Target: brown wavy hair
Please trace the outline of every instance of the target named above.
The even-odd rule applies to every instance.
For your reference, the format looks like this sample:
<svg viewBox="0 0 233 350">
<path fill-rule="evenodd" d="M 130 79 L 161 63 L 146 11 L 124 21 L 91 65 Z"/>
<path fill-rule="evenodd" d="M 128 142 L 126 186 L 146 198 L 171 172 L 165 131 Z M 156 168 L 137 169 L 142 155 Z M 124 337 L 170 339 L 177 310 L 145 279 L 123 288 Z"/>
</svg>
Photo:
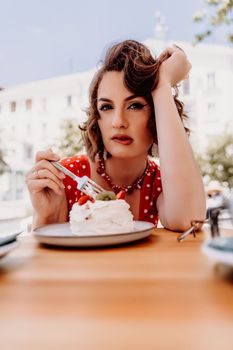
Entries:
<svg viewBox="0 0 233 350">
<path fill-rule="evenodd" d="M 87 113 L 87 121 L 80 127 L 87 153 L 91 160 L 94 160 L 97 153 L 103 154 L 104 146 L 101 133 L 98 125 L 99 113 L 97 107 L 97 96 L 100 83 L 103 77 L 106 72 L 115 71 L 124 73 L 124 84 L 127 89 L 134 94 L 145 98 L 150 107 L 151 113 L 149 121 L 149 126 L 155 143 L 158 144 L 157 140 L 156 121 L 152 96 L 151 92 L 155 89 L 158 83 L 159 77 L 158 71 L 161 64 L 168 57 L 164 57 L 163 60 L 159 60 L 153 57 L 150 51 L 145 45 L 134 40 L 127 40 L 122 42 L 115 44 L 108 49 L 104 58 L 101 62 L 101 66 L 97 71 L 91 83 L 89 90 L 89 106 L 86 111 Z M 182 102 L 178 100 L 178 88 L 174 87 L 175 94 L 173 97 L 182 122 L 188 117 L 184 112 L 184 107 Z M 151 156 L 151 146 L 147 153 Z M 186 132 L 190 131 L 185 127 Z"/>
</svg>

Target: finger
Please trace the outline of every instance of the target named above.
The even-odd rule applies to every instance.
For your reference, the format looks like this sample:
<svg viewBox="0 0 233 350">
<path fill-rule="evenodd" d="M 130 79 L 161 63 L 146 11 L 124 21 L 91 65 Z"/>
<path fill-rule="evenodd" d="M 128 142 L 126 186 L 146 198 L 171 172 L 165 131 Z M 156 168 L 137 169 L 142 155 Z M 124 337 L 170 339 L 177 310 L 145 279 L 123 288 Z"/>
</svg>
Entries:
<svg viewBox="0 0 233 350">
<path fill-rule="evenodd" d="M 33 167 L 32 172 L 35 172 L 43 169 L 47 169 L 57 177 L 60 179 L 64 179 L 66 177 L 64 173 L 60 171 L 56 168 L 54 166 L 50 161 L 43 159 L 38 162 L 37 162 L 35 166 Z"/>
<path fill-rule="evenodd" d="M 185 51 L 180 47 L 177 45 L 175 44 L 171 47 L 169 47 L 162 52 L 158 58 L 159 60 L 163 60 L 166 56 L 169 57 L 173 55 L 175 53 L 181 53 L 186 57 Z"/>
<path fill-rule="evenodd" d="M 35 161 L 37 162 L 43 159 L 54 161 L 58 161 L 60 159 L 59 155 L 56 154 L 50 149 L 46 150 L 45 150 L 37 152 L 35 157 Z"/>
<path fill-rule="evenodd" d="M 59 195 L 64 194 L 64 189 L 61 189 L 60 186 L 56 185 L 58 184 L 52 180 L 48 178 L 44 179 L 31 179 L 28 181 L 27 182 L 28 188 L 30 192 L 40 192 L 47 188 L 53 191 L 57 194 Z"/>
<path fill-rule="evenodd" d="M 165 49 L 158 57 L 158 60 L 162 60 L 167 57 L 169 57 L 172 53 L 172 52 L 171 48 L 169 48 Z"/>
<path fill-rule="evenodd" d="M 37 178 L 38 180 L 45 179 L 50 179 L 56 183 L 62 190 L 64 187 L 63 181 L 57 177 L 57 176 L 47 169 L 43 168 L 36 171 Z"/>
<path fill-rule="evenodd" d="M 40 169 L 40 168 L 38 169 L 33 169 L 29 172 L 27 173 L 25 177 L 25 181 L 28 187 L 30 187 L 30 181 L 40 181 L 40 180 L 48 178 L 49 179 L 56 183 L 60 188 L 62 191 L 64 188 L 64 184 L 62 180 L 64 179 L 65 175 L 62 173 L 59 174 L 59 177 L 58 177 L 49 170 L 45 168 Z M 40 184 L 42 184 L 41 181 Z"/>
</svg>

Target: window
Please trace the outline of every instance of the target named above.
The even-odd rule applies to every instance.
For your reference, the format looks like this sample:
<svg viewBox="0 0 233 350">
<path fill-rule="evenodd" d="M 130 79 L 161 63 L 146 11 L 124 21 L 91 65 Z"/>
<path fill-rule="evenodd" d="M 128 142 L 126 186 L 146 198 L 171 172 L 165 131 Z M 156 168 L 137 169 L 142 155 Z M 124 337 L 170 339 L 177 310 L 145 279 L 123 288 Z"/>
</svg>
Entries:
<svg viewBox="0 0 233 350">
<path fill-rule="evenodd" d="M 42 98 L 41 103 L 42 110 L 43 112 L 47 111 L 47 99 L 46 98 Z"/>
<path fill-rule="evenodd" d="M 207 75 L 207 87 L 210 89 L 214 89 L 215 87 L 215 73 L 213 72 L 209 73 Z"/>
<path fill-rule="evenodd" d="M 26 99 L 25 103 L 26 109 L 27 110 L 31 110 L 32 108 L 32 99 Z"/>
<path fill-rule="evenodd" d="M 15 126 L 13 126 L 15 125 L 11 126 L 11 133 L 14 138 L 15 132 Z"/>
<path fill-rule="evenodd" d="M 72 105 L 72 96 L 70 95 L 69 94 L 66 98 L 67 107 L 71 107 Z"/>
<path fill-rule="evenodd" d="M 27 135 L 30 136 L 31 134 L 31 125 L 29 124 L 27 124 L 26 131 L 27 131 Z"/>
<path fill-rule="evenodd" d="M 15 112 L 16 110 L 16 103 L 17 102 L 14 101 L 10 102 L 10 110 L 11 112 Z"/>
<path fill-rule="evenodd" d="M 188 95 L 190 92 L 190 83 L 189 78 L 188 78 L 184 80 L 183 83 L 183 93 L 184 95 Z"/>
<path fill-rule="evenodd" d="M 45 122 L 43 122 L 41 126 L 41 135 L 45 137 L 47 133 L 47 123 Z"/>
<path fill-rule="evenodd" d="M 208 103 L 208 117 L 213 118 L 215 115 L 216 107 L 215 103 L 211 102 L 212 103 Z"/>
<path fill-rule="evenodd" d="M 31 160 L 33 157 L 33 149 L 31 144 L 26 144 L 28 143 L 24 144 L 24 158 L 28 160 Z"/>
</svg>

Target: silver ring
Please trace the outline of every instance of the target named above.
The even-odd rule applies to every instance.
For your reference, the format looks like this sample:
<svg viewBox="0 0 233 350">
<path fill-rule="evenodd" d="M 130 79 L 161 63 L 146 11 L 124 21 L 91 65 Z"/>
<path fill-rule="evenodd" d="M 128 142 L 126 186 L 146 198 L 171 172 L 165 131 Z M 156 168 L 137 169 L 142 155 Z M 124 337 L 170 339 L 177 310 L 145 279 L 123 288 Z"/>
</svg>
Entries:
<svg viewBox="0 0 233 350">
<path fill-rule="evenodd" d="M 35 170 L 33 173 L 36 179 L 37 177 L 39 179 L 40 178 L 39 173 L 38 171 L 40 170 Z"/>
</svg>

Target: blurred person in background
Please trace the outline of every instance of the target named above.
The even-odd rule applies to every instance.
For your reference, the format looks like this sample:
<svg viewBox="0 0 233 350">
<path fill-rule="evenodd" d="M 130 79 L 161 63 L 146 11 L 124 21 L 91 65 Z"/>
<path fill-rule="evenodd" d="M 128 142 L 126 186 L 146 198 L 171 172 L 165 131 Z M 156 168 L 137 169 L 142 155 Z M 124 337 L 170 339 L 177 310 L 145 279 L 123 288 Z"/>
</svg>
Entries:
<svg viewBox="0 0 233 350">
<path fill-rule="evenodd" d="M 225 204 L 226 200 L 226 198 L 224 194 L 224 190 L 222 186 L 221 186 L 219 182 L 214 180 L 215 181 L 210 181 L 210 182 L 206 188 L 207 202 L 207 209 L 210 208 L 223 206 Z"/>
</svg>

